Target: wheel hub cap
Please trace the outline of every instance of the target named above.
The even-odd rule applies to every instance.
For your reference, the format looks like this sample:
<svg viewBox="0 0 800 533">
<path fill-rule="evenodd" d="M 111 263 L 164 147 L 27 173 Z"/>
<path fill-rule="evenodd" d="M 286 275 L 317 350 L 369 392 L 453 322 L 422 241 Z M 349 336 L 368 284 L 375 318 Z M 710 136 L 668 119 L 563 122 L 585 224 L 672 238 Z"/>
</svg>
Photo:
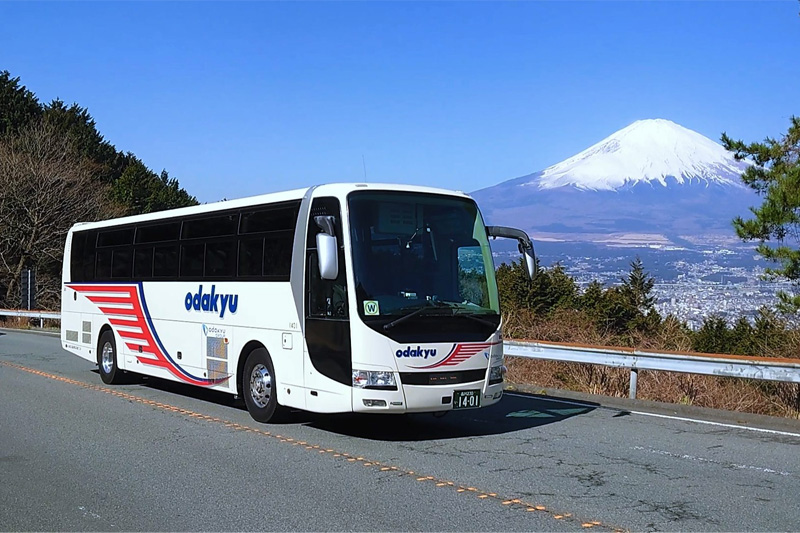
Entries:
<svg viewBox="0 0 800 533">
<path fill-rule="evenodd" d="M 266 407 L 270 399 L 271 393 L 271 376 L 266 366 L 262 364 L 258 364 L 252 370 L 250 378 L 250 394 L 253 401 L 260 409 Z"/>
<path fill-rule="evenodd" d="M 105 374 L 109 374 L 113 369 L 114 362 L 113 359 L 113 348 L 111 344 L 107 342 L 102 346 L 101 359 L 101 363 L 102 369 Z"/>
</svg>

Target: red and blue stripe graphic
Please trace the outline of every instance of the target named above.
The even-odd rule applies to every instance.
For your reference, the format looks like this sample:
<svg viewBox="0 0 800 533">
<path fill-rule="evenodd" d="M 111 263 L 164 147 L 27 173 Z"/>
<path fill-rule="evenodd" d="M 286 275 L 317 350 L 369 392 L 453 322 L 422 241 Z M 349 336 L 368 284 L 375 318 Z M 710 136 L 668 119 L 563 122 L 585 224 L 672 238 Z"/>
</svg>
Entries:
<svg viewBox="0 0 800 533">
<path fill-rule="evenodd" d="M 455 344 L 447 356 L 442 360 L 430 365 L 421 367 L 414 367 L 421 369 L 429 369 L 448 366 L 455 366 L 465 361 L 471 357 L 482 351 L 486 351 L 490 350 L 491 346 L 498 343 L 460 343 Z"/>
<path fill-rule="evenodd" d="M 157 334 L 148 311 L 141 283 L 129 284 L 70 284 L 66 286 L 81 294 L 97 306 L 98 310 L 105 315 L 119 337 L 123 339 L 127 348 L 136 353 L 137 358 L 141 364 L 157 367 L 165 369 L 182 381 L 198 386 L 211 386 L 220 384 L 228 380 L 231 376 L 215 379 L 209 379 L 192 375 L 175 362 L 164 347 Z"/>
</svg>

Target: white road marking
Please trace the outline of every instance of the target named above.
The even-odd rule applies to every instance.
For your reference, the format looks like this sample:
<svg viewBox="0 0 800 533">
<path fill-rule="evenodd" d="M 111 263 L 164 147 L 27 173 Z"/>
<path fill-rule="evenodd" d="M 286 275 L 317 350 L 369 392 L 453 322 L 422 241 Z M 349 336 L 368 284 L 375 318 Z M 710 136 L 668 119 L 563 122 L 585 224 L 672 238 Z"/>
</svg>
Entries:
<svg viewBox="0 0 800 533">
<path fill-rule="evenodd" d="M 602 408 L 639 415 L 690 422 L 728 428 L 780 435 L 800 438 L 800 433 L 787 432 L 783 431 L 752 427 L 710 421 L 677 416 L 652 413 L 609 407 L 586 402 L 557 399 L 548 396 L 544 398 L 549 401 L 578 406 L 592 408 Z M 511 393 L 506 394 L 522 397 L 530 397 L 526 395 Z"/>
<path fill-rule="evenodd" d="M 790 472 L 774 470 L 769 468 L 733 463 L 726 463 L 710 459 L 685 454 L 681 454 L 639 446 L 635 446 L 631 449 L 681 459 L 699 462 L 709 463 L 731 468 L 740 469 L 753 470 L 761 472 L 775 474 L 783 476 L 791 476 Z"/>
<path fill-rule="evenodd" d="M 779 435 L 796 437 L 800 438 L 800 433 L 795 433 L 761 428 L 737 425 L 690 418 L 635 411 L 629 411 L 630 413 L 645 416 L 691 422 L 728 428 L 744 430 Z"/>
</svg>

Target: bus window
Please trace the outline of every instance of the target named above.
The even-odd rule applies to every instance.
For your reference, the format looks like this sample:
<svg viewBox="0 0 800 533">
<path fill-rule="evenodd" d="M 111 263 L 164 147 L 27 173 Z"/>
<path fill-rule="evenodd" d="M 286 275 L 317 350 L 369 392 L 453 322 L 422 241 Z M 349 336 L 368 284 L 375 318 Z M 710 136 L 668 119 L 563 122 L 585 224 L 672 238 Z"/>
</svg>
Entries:
<svg viewBox="0 0 800 533">
<path fill-rule="evenodd" d="M 154 251 L 152 247 L 147 248 L 137 248 L 134 254 L 134 261 L 133 274 L 134 278 L 148 279 L 153 277 L 153 261 Z"/>
<path fill-rule="evenodd" d="M 205 244 L 201 244 L 182 245 L 181 250 L 180 269 L 179 278 L 198 278 L 203 276 L 204 259 L 205 249 Z"/>
<path fill-rule="evenodd" d="M 221 242 L 211 242 L 206 245 L 205 256 L 205 264 L 204 275 L 207 277 L 220 277 L 218 278 L 233 277 L 236 273 L 236 241 L 223 241 Z"/>
<path fill-rule="evenodd" d="M 178 273 L 178 246 L 177 245 L 160 246 L 156 246 L 154 251 L 153 274 L 154 278 L 176 278 Z"/>
</svg>

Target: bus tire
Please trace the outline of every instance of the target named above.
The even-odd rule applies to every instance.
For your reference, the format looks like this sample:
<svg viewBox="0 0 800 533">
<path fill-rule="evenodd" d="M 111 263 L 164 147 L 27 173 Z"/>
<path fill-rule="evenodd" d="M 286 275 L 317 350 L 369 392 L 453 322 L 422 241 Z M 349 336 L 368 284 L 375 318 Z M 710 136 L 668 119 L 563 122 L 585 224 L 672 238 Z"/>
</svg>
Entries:
<svg viewBox="0 0 800 533">
<path fill-rule="evenodd" d="M 102 334 L 99 341 L 97 355 L 99 371 L 102 381 L 107 384 L 120 384 L 124 382 L 124 371 L 118 367 L 117 358 L 117 351 L 116 344 L 113 332 L 109 329 Z"/>
<path fill-rule="evenodd" d="M 254 420 L 262 423 L 275 422 L 282 418 L 286 410 L 278 404 L 274 366 L 266 349 L 262 348 L 257 348 L 248 355 L 243 371 L 242 386 L 244 400 L 249 413 Z"/>
</svg>

